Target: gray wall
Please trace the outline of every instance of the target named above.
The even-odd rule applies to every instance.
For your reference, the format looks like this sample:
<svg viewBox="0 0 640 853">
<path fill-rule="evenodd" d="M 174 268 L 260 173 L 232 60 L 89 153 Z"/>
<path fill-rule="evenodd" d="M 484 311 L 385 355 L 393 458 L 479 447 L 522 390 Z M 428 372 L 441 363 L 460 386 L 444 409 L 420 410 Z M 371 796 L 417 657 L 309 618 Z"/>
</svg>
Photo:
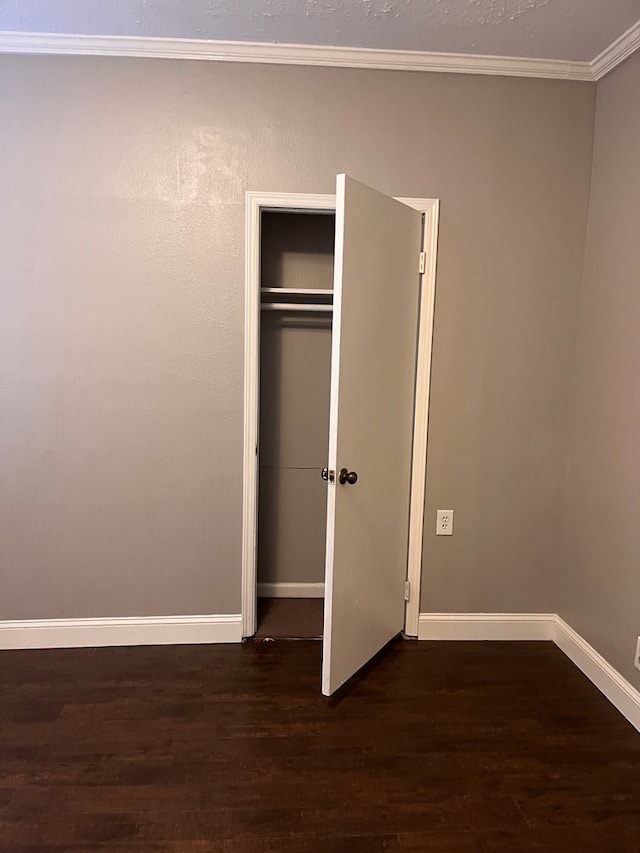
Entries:
<svg viewBox="0 0 640 853">
<path fill-rule="evenodd" d="M 633 684 L 640 689 L 640 673 L 633 666 L 636 639 L 640 632 L 640 525 L 637 518 L 640 501 L 640 474 L 638 444 L 640 433 L 640 172 L 637 158 L 640 150 L 640 54 L 634 56 L 598 84 L 592 187 L 576 366 L 575 395 L 565 501 L 565 532 L 558 607 L 560 614 Z"/>
<path fill-rule="evenodd" d="M 302 583 L 322 583 L 325 572 L 327 486 L 319 475 L 328 458 L 331 351 L 331 315 L 262 312 L 261 325 L 260 453 L 257 582 Z M 331 290 L 333 286 L 335 216 L 321 214 L 265 213 L 262 217 L 261 283 L 263 287 L 311 288 Z"/>
<path fill-rule="evenodd" d="M 0 619 L 240 611 L 244 191 L 332 192 L 336 172 L 345 171 L 389 194 L 442 199 L 422 608 L 433 611 L 550 610 L 557 553 L 559 495 L 566 448 L 574 327 L 584 245 L 595 94 L 592 84 L 512 78 L 116 59 L 6 56 L 0 59 L 0 249 L 2 264 L 0 319 Z M 456 534 L 436 540 L 432 534 L 436 506 L 456 509 Z"/>
</svg>

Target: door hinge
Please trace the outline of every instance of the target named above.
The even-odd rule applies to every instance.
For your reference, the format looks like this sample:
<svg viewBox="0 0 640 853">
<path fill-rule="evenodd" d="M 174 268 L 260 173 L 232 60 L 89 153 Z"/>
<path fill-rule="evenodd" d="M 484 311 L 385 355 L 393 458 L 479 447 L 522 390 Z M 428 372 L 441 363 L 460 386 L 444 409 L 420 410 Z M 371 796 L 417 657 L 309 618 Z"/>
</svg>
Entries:
<svg viewBox="0 0 640 853">
<path fill-rule="evenodd" d="M 406 580 L 408 581 L 405 581 L 404 594 L 404 600 L 407 602 L 411 601 L 410 600 L 410 596 L 411 588 L 410 581 Z"/>
<path fill-rule="evenodd" d="M 420 252 L 419 259 L 419 273 L 424 275 L 426 268 L 426 252 L 422 251 L 424 252 Z"/>
</svg>

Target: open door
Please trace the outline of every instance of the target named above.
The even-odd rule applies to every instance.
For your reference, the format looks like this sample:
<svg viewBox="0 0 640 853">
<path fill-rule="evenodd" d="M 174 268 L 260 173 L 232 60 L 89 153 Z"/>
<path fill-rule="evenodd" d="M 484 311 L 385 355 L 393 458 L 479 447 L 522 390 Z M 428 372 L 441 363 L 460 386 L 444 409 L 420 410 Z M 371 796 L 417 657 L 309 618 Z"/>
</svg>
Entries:
<svg viewBox="0 0 640 853">
<path fill-rule="evenodd" d="M 422 214 L 343 175 L 337 176 L 336 227 L 328 478 L 328 497 L 322 692 L 329 696 L 403 628 L 409 512 L 414 389 L 419 303 L 419 262 L 422 234 Z"/>
</svg>

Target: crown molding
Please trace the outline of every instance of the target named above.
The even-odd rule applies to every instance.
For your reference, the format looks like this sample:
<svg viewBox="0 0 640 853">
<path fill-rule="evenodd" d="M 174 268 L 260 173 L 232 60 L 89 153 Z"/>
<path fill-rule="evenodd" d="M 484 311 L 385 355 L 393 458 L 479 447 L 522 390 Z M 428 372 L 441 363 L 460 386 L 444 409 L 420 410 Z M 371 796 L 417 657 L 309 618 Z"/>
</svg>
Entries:
<svg viewBox="0 0 640 853">
<path fill-rule="evenodd" d="M 275 64 L 454 73 L 594 81 L 591 63 L 559 60 L 446 53 L 285 44 L 217 41 L 191 39 L 53 34 L 13 32 L 0 32 L 0 53 L 66 55 L 82 55 L 180 59 Z"/>
<path fill-rule="evenodd" d="M 216 41 L 193 39 L 10 32 L 0 32 L 0 54 L 83 55 L 173 59 L 334 67 L 526 77 L 596 82 L 640 48 L 640 20 L 603 51 L 592 62 L 466 54 L 250 42 Z"/>
<path fill-rule="evenodd" d="M 599 80 L 611 71 L 640 48 L 640 19 L 591 62 L 591 68 L 595 80 Z"/>
</svg>

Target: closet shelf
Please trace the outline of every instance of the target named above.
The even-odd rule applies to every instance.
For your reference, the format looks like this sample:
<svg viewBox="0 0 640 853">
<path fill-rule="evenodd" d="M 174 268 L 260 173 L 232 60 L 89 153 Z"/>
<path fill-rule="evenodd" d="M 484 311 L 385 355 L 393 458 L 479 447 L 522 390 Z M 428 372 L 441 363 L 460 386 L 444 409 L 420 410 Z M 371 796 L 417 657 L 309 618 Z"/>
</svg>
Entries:
<svg viewBox="0 0 640 853">
<path fill-rule="evenodd" d="M 288 296 L 321 296 L 333 298 L 333 289 L 291 288 L 276 288 L 264 287 L 260 290 L 261 294 Z"/>
<path fill-rule="evenodd" d="M 328 304 L 291 303 L 271 302 L 273 303 L 264 303 L 260 306 L 262 310 L 293 312 L 308 312 L 329 313 L 333 313 L 333 306 Z"/>
</svg>

